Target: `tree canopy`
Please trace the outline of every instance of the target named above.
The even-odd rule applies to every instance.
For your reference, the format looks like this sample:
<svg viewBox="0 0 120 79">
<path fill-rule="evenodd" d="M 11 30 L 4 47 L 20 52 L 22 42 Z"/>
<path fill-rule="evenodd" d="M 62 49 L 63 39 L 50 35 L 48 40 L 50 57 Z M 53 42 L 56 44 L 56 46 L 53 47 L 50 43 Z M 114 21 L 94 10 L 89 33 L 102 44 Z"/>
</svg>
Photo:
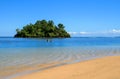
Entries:
<svg viewBox="0 0 120 79">
<path fill-rule="evenodd" d="M 60 23 L 57 25 L 56 26 L 52 20 L 47 21 L 45 20 L 38 20 L 38 22 L 37 20 L 35 24 L 30 24 L 32 23 L 28 24 L 21 29 L 16 29 L 16 33 L 17 32 L 14 37 L 18 37 L 29 38 L 34 38 L 32 37 L 36 38 L 40 38 L 38 37 L 43 38 L 45 37 L 50 38 L 66 38 L 70 37 L 70 34 L 66 32 L 65 28 L 64 30 L 65 26 L 64 25 Z"/>
</svg>

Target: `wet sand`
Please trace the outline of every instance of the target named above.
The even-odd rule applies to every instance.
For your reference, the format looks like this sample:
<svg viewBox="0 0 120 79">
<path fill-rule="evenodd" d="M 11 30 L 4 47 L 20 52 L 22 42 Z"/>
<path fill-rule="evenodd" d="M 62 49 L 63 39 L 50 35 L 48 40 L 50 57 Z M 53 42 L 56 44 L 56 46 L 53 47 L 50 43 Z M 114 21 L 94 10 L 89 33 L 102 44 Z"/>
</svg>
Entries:
<svg viewBox="0 0 120 79">
<path fill-rule="evenodd" d="M 58 67 L 56 67 L 49 69 L 33 73 L 21 76 L 19 76 L 13 79 L 120 79 L 120 56 L 108 56 L 110 57 L 105 57 L 91 60 L 85 61 L 78 63 L 66 65 Z"/>
</svg>

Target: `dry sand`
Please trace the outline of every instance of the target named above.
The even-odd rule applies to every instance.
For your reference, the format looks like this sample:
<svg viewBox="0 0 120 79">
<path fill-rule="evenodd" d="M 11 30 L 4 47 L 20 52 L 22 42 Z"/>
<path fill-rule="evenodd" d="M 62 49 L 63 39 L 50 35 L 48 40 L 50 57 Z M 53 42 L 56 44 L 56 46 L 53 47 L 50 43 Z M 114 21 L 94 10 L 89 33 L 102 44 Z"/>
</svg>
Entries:
<svg viewBox="0 0 120 79">
<path fill-rule="evenodd" d="M 78 63 L 66 65 L 62 66 L 49 69 L 43 71 L 30 74 L 22 76 L 15 78 L 16 79 L 120 79 L 120 56 L 110 56 L 112 57 L 107 57 L 96 59 L 86 61 Z"/>
</svg>

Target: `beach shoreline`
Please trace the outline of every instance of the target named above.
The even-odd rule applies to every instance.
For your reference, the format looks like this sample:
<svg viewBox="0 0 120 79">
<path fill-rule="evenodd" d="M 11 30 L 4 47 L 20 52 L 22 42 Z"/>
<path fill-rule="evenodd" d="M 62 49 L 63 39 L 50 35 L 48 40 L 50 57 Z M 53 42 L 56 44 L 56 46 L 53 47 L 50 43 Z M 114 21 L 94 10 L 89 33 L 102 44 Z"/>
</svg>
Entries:
<svg viewBox="0 0 120 79">
<path fill-rule="evenodd" d="M 46 70 L 40 71 L 33 73 L 21 76 L 19 76 L 12 79 L 120 79 L 119 72 L 120 74 L 120 66 L 119 59 L 120 61 L 120 56 L 108 56 L 106 57 L 100 58 L 89 60 L 84 61 L 77 63 L 64 65 L 62 66 L 51 68 Z"/>
</svg>

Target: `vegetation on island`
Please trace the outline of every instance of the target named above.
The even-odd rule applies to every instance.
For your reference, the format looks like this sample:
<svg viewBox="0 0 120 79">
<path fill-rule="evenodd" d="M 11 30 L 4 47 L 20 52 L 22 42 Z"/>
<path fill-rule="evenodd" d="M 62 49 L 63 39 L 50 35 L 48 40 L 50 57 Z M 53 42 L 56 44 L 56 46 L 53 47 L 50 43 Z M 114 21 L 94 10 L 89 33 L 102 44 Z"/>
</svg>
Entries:
<svg viewBox="0 0 120 79">
<path fill-rule="evenodd" d="M 31 24 L 31 23 L 26 25 L 26 26 L 23 27 L 23 29 L 16 29 L 16 33 L 17 32 L 15 36 L 13 37 L 31 38 L 45 38 L 43 37 L 48 38 L 69 38 L 70 36 L 70 34 L 66 32 L 65 28 L 64 30 L 65 26 L 64 25 L 60 23 L 56 26 L 52 20 L 47 21 L 45 20 L 38 20 L 38 22 L 37 20 L 35 24 Z"/>
</svg>

